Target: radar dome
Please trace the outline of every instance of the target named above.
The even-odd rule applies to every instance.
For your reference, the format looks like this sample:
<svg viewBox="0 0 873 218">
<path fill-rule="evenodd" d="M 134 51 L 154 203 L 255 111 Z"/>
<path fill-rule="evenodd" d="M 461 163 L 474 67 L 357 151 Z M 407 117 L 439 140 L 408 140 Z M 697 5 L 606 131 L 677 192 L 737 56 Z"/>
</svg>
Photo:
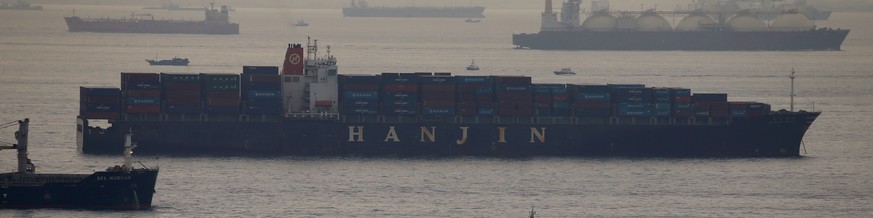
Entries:
<svg viewBox="0 0 873 218">
<path fill-rule="evenodd" d="M 593 15 L 589 17 L 584 21 L 582 25 L 582 29 L 586 30 L 597 31 L 611 31 L 616 29 L 618 21 L 619 20 L 615 17 L 606 13 L 599 13 Z"/>
<path fill-rule="evenodd" d="M 804 31 L 809 30 L 814 28 L 814 24 L 805 16 L 803 14 L 795 13 L 786 13 L 778 17 L 773 21 L 771 26 L 771 30 L 776 31 Z"/>
<path fill-rule="evenodd" d="M 729 27 L 730 27 L 735 31 L 764 31 L 768 29 L 766 25 L 760 18 L 747 14 L 738 14 L 730 19 L 727 23 Z"/>
<path fill-rule="evenodd" d="M 718 23 L 715 20 L 708 16 L 703 14 L 693 14 L 684 18 L 677 24 L 676 29 L 678 31 L 699 31 L 704 30 L 704 25 L 713 25 Z"/>
<path fill-rule="evenodd" d="M 670 23 L 663 17 L 654 13 L 649 14 L 644 14 L 637 18 L 636 20 L 640 31 L 671 31 L 672 27 Z"/>
</svg>

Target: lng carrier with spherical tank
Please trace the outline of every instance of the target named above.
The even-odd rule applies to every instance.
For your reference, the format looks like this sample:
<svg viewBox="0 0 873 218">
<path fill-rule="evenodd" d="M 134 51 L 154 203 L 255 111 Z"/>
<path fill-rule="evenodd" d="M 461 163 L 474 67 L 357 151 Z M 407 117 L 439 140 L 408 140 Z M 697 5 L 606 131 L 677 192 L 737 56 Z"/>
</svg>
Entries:
<svg viewBox="0 0 873 218">
<path fill-rule="evenodd" d="M 786 11 L 768 24 L 752 13 L 740 11 L 729 15 L 704 11 L 678 12 L 667 12 L 651 10 L 645 11 L 637 11 L 611 12 L 607 10 L 594 11 L 584 21 L 580 23 L 580 0 L 569 0 L 563 4 L 560 16 L 551 9 L 552 0 L 546 0 L 546 7 L 542 15 L 541 29 L 539 33 L 513 34 L 513 44 L 520 48 L 552 50 L 839 50 L 850 30 L 845 29 L 817 28 L 812 21 L 795 11 Z M 674 27 L 663 15 L 679 15 L 684 16 Z"/>
</svg>

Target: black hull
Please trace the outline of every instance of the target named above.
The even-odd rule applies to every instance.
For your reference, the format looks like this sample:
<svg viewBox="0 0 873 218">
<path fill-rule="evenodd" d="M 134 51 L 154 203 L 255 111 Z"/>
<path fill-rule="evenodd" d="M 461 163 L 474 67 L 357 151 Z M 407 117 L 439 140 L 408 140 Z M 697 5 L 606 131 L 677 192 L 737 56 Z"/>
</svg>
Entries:
<svg viewBox="0 0 873 218">
<path fill-rule="evenodd" d="M 129 173 L 121 172 L 99 172 L 89 175 L 47 174 L 29 174 L 9 173 L 0 175 L 0 182 L 9 182 L 0 187 L 0 209 L 61 208 L 84 209 L 142 210 L 151 208 L 152 199 L 158 171 L 154 169 L 147 170 L 138 169 Z M 33 184 L 33 181 L 51 180 L 45 183 Z"/>
<path fill-rule="evenodd" d="M 849 30 L 820 29 L 798 32 L 765 31 L 753 32 L 715 31 L 696 31 L 680 32 L 676 31 L 662 32 L 616 31 L 547 31 L 531 34 L 513 34 L 513 43 L 516 47 L 549 50 L 841 50 L 841 45 L 848 34 Z"/>
<path fill-rule="evenodd" d="M 297 155 L 414 155 L 535 156 L 757 156 L 786 157 L 799 156 L 801 141 L 807 129 L 819 114 L 808 112 L 781 112 L 758 118 L 681 119 L 655 118 L 616 118 L 527 117 L 509 118 L 478 117 L 452 118 L 442 121 L 417 120 L 413 117 L 404 117 L 402 121 L 394 117 L 344 117 L 345 121 L 331 120 L 294 120 L 250 118 L 243 122 L 234 119 L 244 119 L 238 116 L 225 121 L 172 121 L 166 120 L 115 121 L 109 130 L 98 130 L 89 127 L 79 134 L 81 151 L 85 153 L 117 153 L 121 148 L 121 137 L 117 129 L 131 129 L 135 134 L 133 140 L 139 143 L 138 153 L 172 154 L 177 153 L 207 154 L 278 153 Z M 87 126 L 87 120 L 80 120 L 80 127 Z"/>
</svg>

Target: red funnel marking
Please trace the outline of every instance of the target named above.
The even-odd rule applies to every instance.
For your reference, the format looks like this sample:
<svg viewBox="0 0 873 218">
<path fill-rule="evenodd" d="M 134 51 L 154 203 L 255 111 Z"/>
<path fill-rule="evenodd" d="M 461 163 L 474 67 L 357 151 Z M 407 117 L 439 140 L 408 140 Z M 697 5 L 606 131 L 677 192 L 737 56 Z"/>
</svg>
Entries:
<svg viewBox="0 0 873 218">
<path fill-rule="evenodd" d="M 301 44 L 290 44 L 286 52 L 282 71 L 282 75 L 303 75 L 304 69 L 303 49 Z"/>
</svg>

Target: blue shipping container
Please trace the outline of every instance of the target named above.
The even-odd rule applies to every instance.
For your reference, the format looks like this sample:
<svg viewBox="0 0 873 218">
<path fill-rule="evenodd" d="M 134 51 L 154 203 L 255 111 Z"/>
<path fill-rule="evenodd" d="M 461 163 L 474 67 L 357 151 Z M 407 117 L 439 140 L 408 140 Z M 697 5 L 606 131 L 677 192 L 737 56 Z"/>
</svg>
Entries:
<svg viewBox="0 0 873 218">
<path fill-rule="evenodd" d="M 276 66 L 243 66 L 243 74 L 253 74 L 274 75 L 278 75 L 280 69 Z"/>
<path fill-rule="evenodd" d="M 456 76 L 456 79 L 458 83 L 471 84 L 489 84 L 492 82 L 492 78 L 488 76 Z"/>
<path fill-rule="evenodd" d="M 280 91 L 268 91 L 254 90 L 250 90 L 252 91 L 248 91 L 248 99 L 253 99 L 251 100 L 258 99 L 281 99 L 281 96 Z"/>
<path fill-rule="evenodd" d="M 496 114 L 496 110 L 493 108 L 478 108 L 477 113 L 480 116 L 493 116 Z"/>
<path fill-rule="evenodd" d="M 580 93 L 576 95 L 576 100 L 603 100 L 607 101 L 611 99 L 609 93 Z"/>
<path fill-rule="evenodd" d="M 672 88 L 672 93 L 673 97 L 680 97 L 687 96 L 691 96 L 691 91 L 690 89 L 678 88 L 674 88 L 673 90 Z"/>
<path fill-rule="evenodd" d="M 340 85 L 347 84 L 380 84 L 382 80 L 381 81 L 381 76 L 377 75 L 339 75 L 338 77 L 338 81 Z"/>
<path fill-rule="evenodd" d="M 159 98 L 136 97 L 135 97 L 128 97 L 126 103 L 127 101 L 127 105 L 160 105 L 161 103 L 161 99 Z"/>
<path fill-rule="evenodd" d="M 377 99 L 380 97 L 379 96 L 378 92 L 357 91 L 345 91 L 347 92 L 343 92 L 343 95 L 344 99 Z"/>
<path fill-rule="evenodd" d="M 433 116 L 453 116 L 455 113 L 455 108 L 451 107 L 422 107 L 421 112 L 422 115 Z"/>
<path fill-rule="evenodd" d="M 121 94 L 120 90 L 119 88 L 109 87 L 80 87 L 81 92 L 83 92 L 85 96 L 120 96 Z"/>
</svg>

